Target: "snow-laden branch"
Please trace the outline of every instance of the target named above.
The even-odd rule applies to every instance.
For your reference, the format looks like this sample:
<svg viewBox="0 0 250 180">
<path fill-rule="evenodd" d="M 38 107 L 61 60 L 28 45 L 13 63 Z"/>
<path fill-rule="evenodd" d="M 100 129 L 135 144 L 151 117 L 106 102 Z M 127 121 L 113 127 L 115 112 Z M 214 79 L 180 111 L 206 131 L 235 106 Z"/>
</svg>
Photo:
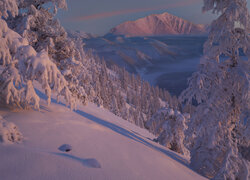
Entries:
<svg viewBox="0 0 250 180">
<path fill-rule="evenodd" d="M 0 3 L 0 19 L 2 15 L 5 19 L 6 18 L 9 16 L 10 13 L 13 17 L 16 16 L 18 13 L 18 4 L 17 0 L 1 0 Z"/>
<path fill-rule="evenodd" d="M 1 53 L 0 58 L 2 60 L 3 64 L 7 66 L 1 75 L 0 82 L 1 94 L 1 98 L 3 98 L 7 104 L 15 104 L 20 107 L 25 107 L 32 104 L 35 108 L 39 109 L 39 97 L 37 96 L 33 86 L 33 81 L 35 80 L 39 82 L 44 90 L 48 98 L 48 104 L 50 104 L 51 98 L 51 92 L 52 90 L 56 92 L 58 96 L 63 95 L 70 107 L 74 109 L 75 101 L 71 96 L 71 94 L 68 88 L 68 84 L 64 77 L 58 69 L 57 67 L 50 59 L 47 52 L 44 50 L 38 53 L 30 46 L 29 46 L 27 41 L 18 34 L 9 28 L 4 20 L 0 19 L 0 34 L 5 43 L 2 43 L 0 48 L 2 52 L 7 52 L 7 54 Z"/>
</svg>

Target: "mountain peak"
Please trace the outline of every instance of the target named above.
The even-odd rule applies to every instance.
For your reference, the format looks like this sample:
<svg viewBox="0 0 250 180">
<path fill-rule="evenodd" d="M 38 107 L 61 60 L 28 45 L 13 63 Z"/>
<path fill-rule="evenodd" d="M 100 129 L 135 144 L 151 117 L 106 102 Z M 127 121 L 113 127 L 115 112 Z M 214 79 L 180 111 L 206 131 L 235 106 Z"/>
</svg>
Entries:
<svg viewBox="0 0 250 180">
<path fill-rule="evenodd" d="M 166 13 L 158 14 L 154 14 L 138 19 L 134 21 L 128 21 L 121 24 L 110 30 L 110 33 L 118 35 L 124 35 L 132 37 L 135 36 L 147 36 L 164 35 L 193 34 L 202 34 L 206 33 L 206 26 L 201 24 L 195 24 L 193 23 L 178 17 L 165 12 Z"/>
</svg>

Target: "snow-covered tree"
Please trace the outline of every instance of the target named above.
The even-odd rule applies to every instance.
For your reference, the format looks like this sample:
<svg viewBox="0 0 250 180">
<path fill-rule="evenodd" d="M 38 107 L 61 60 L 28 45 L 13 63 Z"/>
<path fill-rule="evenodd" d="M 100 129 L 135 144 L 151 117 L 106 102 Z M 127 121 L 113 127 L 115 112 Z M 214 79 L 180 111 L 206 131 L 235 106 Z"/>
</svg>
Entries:
<svg viewBox="0 0 250 180">
<path fill-rule="evenodd" d="M 117 98 L 119 98 L 118 94 L 115 88 L 113 86 L 112 91 L 112 96 L 110 106 L 110 108 L 109 108 L 111 111 L 112 112 L 116 115 L 119 115 L 120 113 L 119 114 L 120 110 L 118 105 L 119 99 Z"/>
<path fill-rule="evenodd" d="M 172 150 L 177 152 L 188 156 L 189 152 L 184 145 L 185 131 L 187 129 L 187 125 L 185 124 L 189 121 L 190 115 L 188 114 L 182 114 L 178 111 L 170 108 L 165 107 L 157 111 L 146 124 L 146 126 L 150 131 L 158 136 L 157 141 L 161 144 Z"/>
<path fill-rule="evenodd" d="M 57 47 L 53 46 L 63 39 L 66 40 L 66 33 L 60 25 L 59 21 L 53 18 L 57 12 L 57 8 L 62 8 L 66 9 L 67 7 L 65 0 L 35 0 L 37 1 L 29 0 L 18 0 L 18 7 L 20 11 L 14 18 L 8 18 L 7 20 L 11 28 L 13 29 L 26 38 L 35 49 L 35 50 L 39 51 L 48 47 L 49 47 L 49 54 L 52 55 L 56 50 Z M 53 8 L 53 11 L 50 9 Z"/>
<path fill-rule="evenodd" d="M 218 18 L 212 22 L 208 39 L 204 46 L 204 56 L 201 61 L 198 71 L 194 73 L 189 81 L 189 87 L 181 94 L 181 100 L 191 102 L 194 100 L 198 103 L 198 107 L 193 115 L 188 129 L 189 135 L 187 138 L 191 151 L 191 166 L 196 170 L 205 176 L 216 179 L 249 179 L 249 159 L 244 158 L 241 146 L 249 150 L 249 143 L 242 144 L 242 138 L 246 142 L 250 142 L 250 137 L 244 136 L 245 129 L 249 129 L 249 124 L 250 100 L 250 40 L 250 19 L 246 0 L 204 0 L 203 11 L 212 11 L 219 14 Z M 243 54 L 245 58 L 240 55 Z"/>
<path fill-rule="evenodd" d="M 187 122 L 189 118 L 189 114 L 185 114 L 183 115 L 178 111 L 174 111 L 174 115 L 173 113 L 172 115 L 164 113 L 164 110 L 161 115 L 164 116 L 165 116 L 165 121 L 162 127 L 163 130 L 159 136 L 158 135 L 157 141 L 161 144 L 174 151 L 184 155 L 189 156 L 189 152 L 187 148 L 185 146 L 184 141 L 185 135 L 185 131 L 187 127 L 186 122 Z"/>
<path fill-rule="evenodd" d="M 75 104 L 70 92 L 69 91 L 67 82 L 57 67 L 51 60 L 48 55 L 47 51 L 44 50 L 38 53 L 31 47 L 26 39 L 21 37 L 19 34 L 12 30 L 8 27 L 6 22 L 1 17 L 0 22 L 0 37 L 1 41 L 0 46 L 0 60 L 5 67 L 6 67 L 0 76 L 0 97 L 1 102 L 10 105 L 14 105 L 25 108 L 31 105 L 35 108 L 39 110 L 39 97 L 37 96 L 33 86 L 33 81 L 35 80 L 41 83 L 42 87 L 45 91 L 48 98 L 48 103 L 50 103 L 51 95 L 51 90 L 56 91 L 58 95 L 64 96 L 66 100 L 73 109 L 74 104 Z M 2 2 L 8 2 L 7 0 Z M 12 10 L 7 10 L 8 12 Z M 3 12 L 0 13 L 4 14 Z"/>
<path fill-rule="evenodd" d="M 76 44 L 72 39 L 68 38 L 66 32 L 59 22 L 55 17 L 58 8 L 62 9 L 66 9 L 67 5 L 65 0 L 35 0 L 37 1 L 29 0 L 19 0 L 18 3 L 19 13 L 15 17 L 11 17 L 7 18 L 8 25 L 14 30 L 19 33 L 22 37 L 26 38 L 31 46 L 38 52 L 45 50 L 47 50 L 50 59 L 55 63 L 58 68 L 62 73 L 69 84 L 69 89 L 74 97 L 78 98 L 83 104 L 86 104 L 87 98 L 83 88 L 82 81 L 80 81 L 83 77 L 82 69 L 84 69 L 82 61 L 82 57 L 80 52 L 80 47 L 76 48 Z"/>
</svg>

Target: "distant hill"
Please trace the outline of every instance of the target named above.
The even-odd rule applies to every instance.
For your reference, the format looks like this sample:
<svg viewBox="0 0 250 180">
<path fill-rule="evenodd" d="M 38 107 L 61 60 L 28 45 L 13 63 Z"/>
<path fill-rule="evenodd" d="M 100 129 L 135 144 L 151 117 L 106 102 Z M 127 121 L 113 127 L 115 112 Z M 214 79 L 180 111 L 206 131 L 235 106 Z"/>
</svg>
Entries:
<svg viewBox="0 0 250 180">
<path fill-rule="evenodd" d="M 96 37 L 96 36 L 90 33 L 88 33 L 81 31 L 68 30 L 67 32 L 69 37 L 73 38 L 76 37 L 84 39 L 88 39 Z"/>
<path fill-rule="evenodd" d="M 207 28 L 205 25 L 199 24 L 195 24 L 193 23 L 165 12 L 166 13 L 160 14 L 155 14 L 147 16 L 143 18 L 141 18 L 135 21 L 128 21 L 121 24 L 110 30 L 110 33 L 118 35 L 125 35 L 130 37 L 137 36 L 145 36 L 166 35 L 191 34 L 204 34 L 207 32 Z"/>
</svg>

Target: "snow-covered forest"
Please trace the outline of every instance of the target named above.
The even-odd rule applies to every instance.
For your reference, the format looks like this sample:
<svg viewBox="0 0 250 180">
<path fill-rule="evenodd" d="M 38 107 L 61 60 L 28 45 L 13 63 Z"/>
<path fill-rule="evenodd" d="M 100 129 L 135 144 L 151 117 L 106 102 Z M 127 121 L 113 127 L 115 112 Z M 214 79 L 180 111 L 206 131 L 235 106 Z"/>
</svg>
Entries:
<svg viewBox="0 0 250 180">
<path fill-rule="evenodd" d="M 64 102 L 71 111 L 77 113 L 80 106 L 86 106 L 90 103 L 108 111 L 126 121 L 147 130 L 156 137 L 153 141 L 190 159 L 188 166 L 203 176 L 210 179 L 234 179 L 245 180 L 250 179 L 250 61 L 250 18 L 246 0 L 204 0 L 203 12 L 211 11 L 218 14 L 218 18 L 212 22 L 207 40 L 204 45 L 204 54 L 200 62 L 197 72 L 193 73 L 188 82 L 188 88 L 182 92 L 179 97 L 171 96 L 168 91 L 152 85 L 138 75 L 132 74 L 115 64 L 108 64 L 100 57 L 91 51 L 85 49 L 81 35 L 76 33 L 69 36 L 56 17 L 58 9 L 67 10 L 67 4 L 65 0 L 1 0 L 0 6 L 0 107 L 13 111 L 18 109 L 23 112 L 38 111 L 44 110 L 39 89 L 46 95 L 47 107 L 54 103 L 52 96 L 56 96 L 57 102 Z M 10 122 L 0 115 L 0 143 L 21 143 L 26 137 L 14 123 Z"/>
<path fill-rule="evenodd" d="M 3 53 L 2 63 L 6 68 L 3 72 L 1 78 L 3 91 L 2 98 L 7 104 L 14 105 L 24 108 L 28 106 L 33 106 L 39 110 L 39 99 L 33 89 L 33 81 L 38 81 L 44 89 L 48 98 L 48 105 L 50 102 L 51 91 L 56 91 L 59 96 L 63 95 L 69 104 L 73 109 L 77 100 L 84 104 L 89 101 L 107 109 L 124 119 L 143 127 L 145 122 L 161 107 L 164 107 L 168 102 L 173 107 L 177 108 L 178 102 L 176 97 L 172 98 L 168 92 L 157 87 L 153 87 L 139 77 L 131 74 L 115 66 L 107 68 L 105 62 L 90 52 L 85 52 L 80 37 L 68 38 L 66 32 L 60 24 L 55 18 L 56 8 L 66 8 L 65 2 L 58 1 L 54 5 L 54 12 L 50 12 L 49 6 L 46 8 L 39 4 L 38 5 L 24 2 L 19 4 L 19 9 L 26 9 L 25 13 L 20 14 L 14 17 L 8 17 L 7 22 L 1 22 L 7 31 L 3 31 L 6 42 L 2 49 Z M 37 6 L 41 6 L 41 8 L 34 8 Z M 12 88 L 11 92 L 8 88 Z M 25 91 L 30 90 L 30 92 Z"/>
</svg>

